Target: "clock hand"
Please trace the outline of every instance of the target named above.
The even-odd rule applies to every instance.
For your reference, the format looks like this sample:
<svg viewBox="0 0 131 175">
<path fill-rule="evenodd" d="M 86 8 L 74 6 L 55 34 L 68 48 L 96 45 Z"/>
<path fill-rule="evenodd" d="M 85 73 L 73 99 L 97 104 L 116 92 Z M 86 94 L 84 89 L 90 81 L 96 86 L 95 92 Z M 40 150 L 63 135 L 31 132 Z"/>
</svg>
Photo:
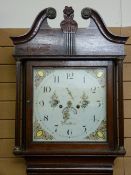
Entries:
<svg viewBox="0 0 131 175">
<path fill-rule="evenodd" d="M 66 89 L 68 94 L 72 99 L 73 101 L 74 99 L 71 92 L 67 87 Z"/>
</svg>

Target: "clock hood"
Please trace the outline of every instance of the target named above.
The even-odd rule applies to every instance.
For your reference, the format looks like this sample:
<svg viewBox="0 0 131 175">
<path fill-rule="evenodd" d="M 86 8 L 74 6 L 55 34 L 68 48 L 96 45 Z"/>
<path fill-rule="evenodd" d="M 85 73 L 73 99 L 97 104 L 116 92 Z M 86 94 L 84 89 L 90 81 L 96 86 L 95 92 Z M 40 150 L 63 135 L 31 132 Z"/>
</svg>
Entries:
<svg viewBox="0 0 131 175">
<path fill-rule="evenodd" d="M 54 19 L 56 16 L 56 12 L 54 8 L 47 8 L 40 12 L 36 18 L 31 28 L 27 33 L 22 36 L 12 37 L 11 38 L 15 46 L 14 56 L 18 57 L 19 56 L 23 57 L 28 56 L 34 57 L 33 56 L 43 57 L 48 56 L 62 56 L 66 57 L 71 56 L 71 57 L 76 56 L 74 57 L 81 56 L 88 57 L 92 58 L 94 55 L 102 58 L 107 56 L 108 57 L 124 57 L 124 45 L 128 38 L 128 37 L 115 36 L 108 30 L 99 14 L 94 10 L 90 8 L 84 8 L 81 12 L 82 18 L 86 20 L 90 19 L 90 23 L 89 27 L 85 28 L 78 28 L 77 22 L 73 19 L 74 15 L 74 10 L 70 7 L 66 6 L 63 12 L 64 14 L 64 19 L 61 23 L 59 28 L 50 28 L 47 22 L 47 18 Z"/>
</svg>

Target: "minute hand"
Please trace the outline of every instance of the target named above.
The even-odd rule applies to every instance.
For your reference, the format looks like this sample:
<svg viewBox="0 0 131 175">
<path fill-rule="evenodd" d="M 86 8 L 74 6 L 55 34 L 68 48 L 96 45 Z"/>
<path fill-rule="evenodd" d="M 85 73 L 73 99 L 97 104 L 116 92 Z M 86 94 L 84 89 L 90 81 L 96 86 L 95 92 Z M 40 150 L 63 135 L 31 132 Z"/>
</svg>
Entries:
<svg viewBox="0 0 131 175">
<path fill-rule="evenodd" d="M 72 99 L 73 101 L 74 99 L 71 92 L 67 87 L 66 89 L 68 94 Z"/>
</svg>

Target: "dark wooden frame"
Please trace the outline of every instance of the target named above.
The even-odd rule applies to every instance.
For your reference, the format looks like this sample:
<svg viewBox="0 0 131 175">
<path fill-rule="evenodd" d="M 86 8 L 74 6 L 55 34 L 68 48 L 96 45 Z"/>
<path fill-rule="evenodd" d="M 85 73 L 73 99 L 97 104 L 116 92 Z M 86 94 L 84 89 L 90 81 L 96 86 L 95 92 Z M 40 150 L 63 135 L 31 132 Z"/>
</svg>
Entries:
<svg viewBox="0 0 131 175">
<path fill-rule="evenodd" d="M 26 132 L 26 147 L 27 152 L 29 152 L 35 154 L 35 152 L 38 154 L 58 154 L 56 155 L 63 154 L 70 154 L 68 155 L 77 154 L 85 154 L 83 155 L 90 154 L 94 154 L 96 151 L 99 155 L 101 151 L 102 152 L 106 152 L 112 149 L 115 147 L 114 142 L 115 139 L 113 137 L 116 129 L 112 129 L 114 124 L 115 127 L 117 125 L 116 124 L 113 120 L 113 115 L 114 117 L 113 110 L 113 105 L 114 107 L 113 100 L 114 95 L 113 88 L 113 65 L 111 61 L 83 61 L 72 61 L 68 60 L 63 62 L 59 61 L 49 61 L 51 62 L 46 61 L 42 62 L 42 61 L 37 62 L 35 61 L 31 62 L 27 62 L 26 83 L 26 101 L 30 101 L 30 103 L 27 103 L 26 108 L 26 131 L 28 130 L 28 132 Z M 61 68 L 65 67 L 69 68 L 71 67 L 76 68 L 97 67 L 105 67 L 107 71 L 107 101 L 107 111 L 108 117 L 107 115 L 108 127 L 108 142 L 104 143 L 88 143 L 90 142 L 84 143 L 79 143 L 75 142 L 71 143 L 67 142 L 59 143 L 38 143 L 32 142 L 32 121 L 33 97 L 32 99 L 33 93 L 33 88 L 32 90 L 33 84 L 33 79 L 32 75 L 33 67 L 48 67 L 52 68 L 54 67 Z"/>
<path fill-rule="evenodd" d="M 125 153 L 123 135 L 124 137 L 123 106 L 123 86 L 122 82 L 123 76 L 122 68 L 124 55 L 124 45 L 128 38 L 126 37 L 115 36 L 109 32 L 99 14 L 95 10 L 88 8 L 84 8 L 82 11 L 82 18 L 86 20 L 90 18 L 90 25 L 88 29 L 79 29 L 77 23 L 73 20 L 74 10 L 70 7 L 65 7 L 64 14 L 64 19 L 61 23 L 61 29 L 53 29 L 48 26 L 47 22 L 47 18 L 53 19 L 56 15 L 56 11 L 52 8 L 47 8 L 40 12 L 29 32 L 23 36 L 15 37 L 11 37 L 15 45 L 15 51 L 14 56 L 16 60 L 16 68 L 17 72 L 16 77 L 16 113 L 15 136 L 15 146 L 14 153 L 24 156 L 27 162 L 27 171 L 28 175 L 48 175 L 52 174 L 55 175 L 60 174 L 95 175 L 112 175 L 113 171 L 113 162 L 116 157 L 124 155 Z M 106 145 L 107 144 L 71 143 L 62 144 L 60 143 L 51 143 L 41 144 L 31 143 L 32 136 L 31 131 L 32 89 L 32 66 L 59 67 L 77 67 L 75 66 L 85 67 L 93 64 L 96 66 L 105 64 L 108 69 L 108 90 L 107 88 L 108 96 L 108 118 L 111 120 L 108 123 L 109 131 L 108 135 L 111 135 L 110 143 Z M 22 114 L 22 128 L 21 125 L 21 112 Z"/>
</svg>

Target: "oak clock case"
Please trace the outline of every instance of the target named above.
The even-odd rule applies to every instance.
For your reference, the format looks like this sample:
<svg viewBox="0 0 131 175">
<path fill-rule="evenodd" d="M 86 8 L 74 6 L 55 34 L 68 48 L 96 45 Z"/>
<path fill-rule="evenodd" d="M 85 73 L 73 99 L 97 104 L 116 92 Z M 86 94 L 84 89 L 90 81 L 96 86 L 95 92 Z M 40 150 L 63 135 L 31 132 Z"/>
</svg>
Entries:
<svg viewBox="0 0 131 175">
<path fill-rule="evenodd" d="M 74 11 L 72 7 L 66 7 L 63 11 L 64 19 L 60 24 L 60 28 L 55 29 L 48 26 L 47 19 L 53 19 L 57 16 L 54 8 L 47 8 L 40 12 L 36 18 L 30 30 L 25 35 L 11 38 L 15 46 L 14 56 L 16 60 L 17 77 L 16 88 L 16 112 L 15 135 L 15 144 L 14 153 L 18 155 L 22 155 L 25 159 L 27 163 L 27 175 L 68 174 L 75 174 L 80 175 L 84 174 L 91 175 L 113 175 L 113 164 L 114 160 L 117 156 L 121 156 L 125 154 L 123 139 L 123 107 L 122 100 L 123 96 L 122 75 L 122 67 L 124 55 L 124 44 L 128 38 L 113 35 L 107 29 L 100 15 L 94 10 L 90 8 L 84 8 L 81 13 L 83 19 L 90 20 L 90 25 L 86 28 L 78 28 L 77 22 L 73 19 L 74 15 Z"/>
</svg>

